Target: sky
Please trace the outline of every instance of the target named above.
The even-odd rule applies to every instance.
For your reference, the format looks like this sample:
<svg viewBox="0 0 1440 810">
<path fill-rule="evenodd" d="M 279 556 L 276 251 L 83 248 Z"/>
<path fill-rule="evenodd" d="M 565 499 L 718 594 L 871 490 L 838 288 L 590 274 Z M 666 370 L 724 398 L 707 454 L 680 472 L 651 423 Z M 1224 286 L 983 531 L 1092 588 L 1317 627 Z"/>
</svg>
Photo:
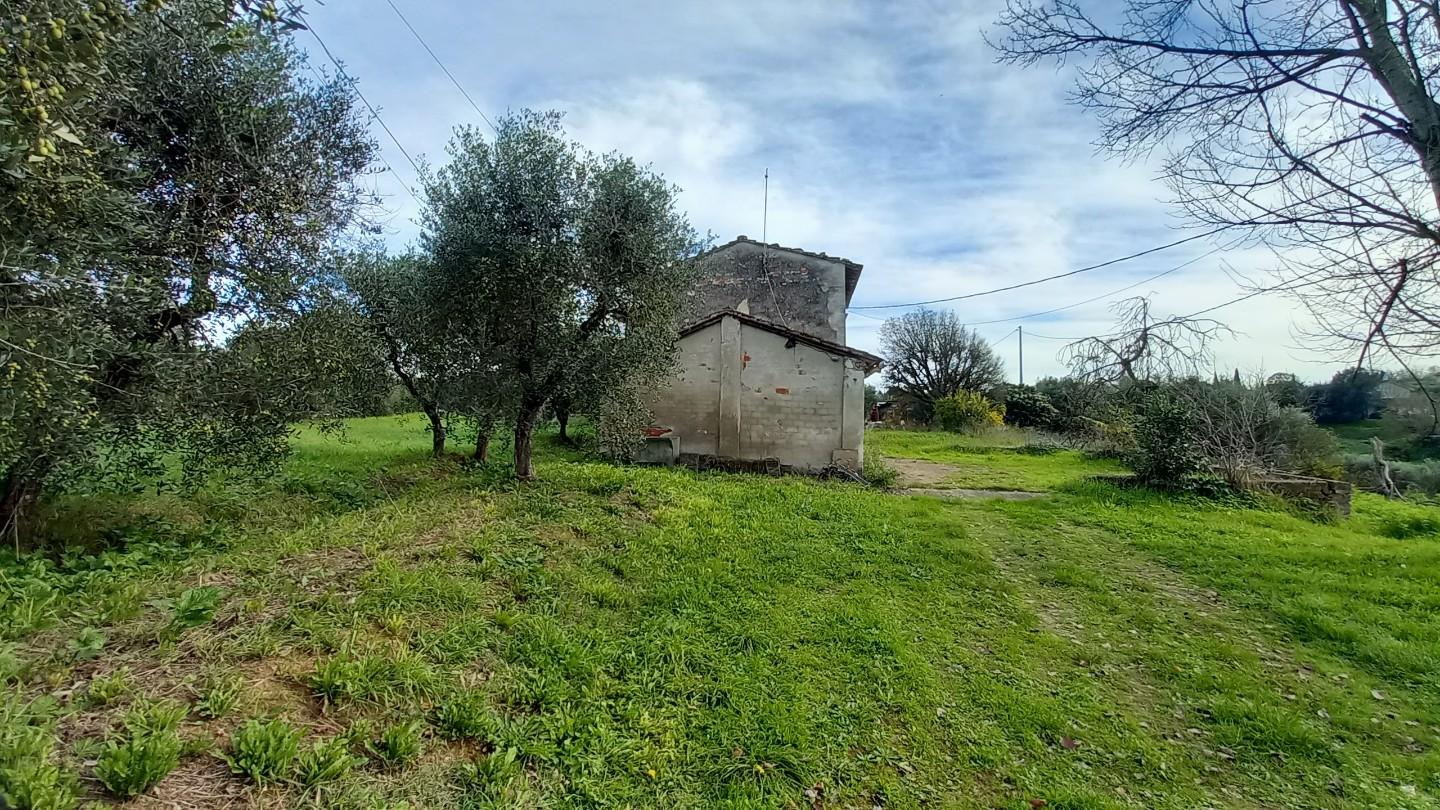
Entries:
<svg viewBox="0 0 1440 810">
<path fill-rule="evenodd" d="M 334 71 L 313 35 L 324 41 L 395 136 L 371 123 L 384 160 L 367 180 L 383 198 L 386 239 L 399 248 L 417 237 L 414 161 L 439 164 L 453 129 L 524 108 L 561 110 L 569 135 L 592 150 L 628 153 L 677 184 L 692 226 L 724 243 L 738 234 L 851 259 L 865 266 L 851 306 L 874 307 L 962 295 L 1059 273 L 1163 245 L 1192 234 L 1170 207 L 1154 163 L 1123 161 L 1095 150 L 1096 127 L 1089 114 L 1067 100 L 1071 77 L 1063 68 L 1001 66 L 983 39 L 1001 9 L 996 1 L 716 0 L 710 3 L 558 0 L 463 2 L 459 0 L 332 0 L 306 6 L 312 32 L 296 35 L 318 69 Z M 1065 372 L 1057 354 L 1067 340 L 1112 330 L 1111 303 L 1126 296 L 1150 295 L 1157 314 L 1188 314 L 1243 295 L 1236 278 L 1264 279 L 1275 258 L 1262 250 L 1235 250 L 1202 239 L 1103 269 L 1006 293 L 946 304 L 996 346 L 1013 381 L 1019 372 L 1017 325 L 1023 326 L 1025 379 Z M 1305 379 L 1327 378 L 1343 362 L 1305 347 L 1303 312 L 1281 295 L 1264 295 L 1213 313 L 1239 333 L 1216 347 L 1216 369 L 1248 375 L 1290 371 Z M 902 308 L 852 310 L 846 326 L 850 345 L 879 352 L 878 327 Z M 463 95 L 405 26 L 392 1 L 464 89 Z M 1063 311 L 1020 320 L 1003 320 L 1064 307 Z"/>
</svg>

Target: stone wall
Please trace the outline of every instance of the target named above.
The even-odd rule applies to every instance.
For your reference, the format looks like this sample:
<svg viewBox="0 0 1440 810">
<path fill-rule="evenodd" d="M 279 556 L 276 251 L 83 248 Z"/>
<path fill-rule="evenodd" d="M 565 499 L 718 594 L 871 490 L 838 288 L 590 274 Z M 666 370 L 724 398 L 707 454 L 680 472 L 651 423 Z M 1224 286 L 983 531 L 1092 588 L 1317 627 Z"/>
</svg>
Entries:
<svg viewBox="0 0 1440 810">
<path fill-rule="evenodd" d="M 843 260 L 808 255 L 781 248 L 769 247 L 742 238 L 704 255 L 699 262 L 699 279 L 687 298 L 682 321 L 689 324 L 720 310 L 738 310 L 842 345 L 845 341 L 846 276 L 847 266 Z"/>
<path fill-rule="evenodd" d="M 1288 499 L 1302 501 L 1330 510 L 1342 517 L 1349 516 L 1351 509 L 1353 486 L 1348 482 L 1291 475 L 1273 474 L 1257 482 L 1257 486 Z"/>
<path fill-rule="evenodd" d="M 859 469 L 863 460 L 864 371 L 856 359 L 822 350 L 728 316 L 679 340 L 679 362 L 674 383 L 668 390 L 658 393 L 653 408 L 654 434 L 678 437 L 680 457 L 749 460 L 773 459 L 772 464 L 800 472 L 817 472 L 833 464 Z"/>
</svg>

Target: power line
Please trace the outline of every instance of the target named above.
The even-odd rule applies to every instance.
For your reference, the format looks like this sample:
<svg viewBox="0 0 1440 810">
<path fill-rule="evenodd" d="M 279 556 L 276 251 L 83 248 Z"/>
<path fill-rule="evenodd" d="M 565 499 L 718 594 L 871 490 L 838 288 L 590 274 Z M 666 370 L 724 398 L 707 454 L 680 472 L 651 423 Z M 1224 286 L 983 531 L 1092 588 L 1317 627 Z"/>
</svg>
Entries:
<svg viewBox="0 0 1440 810">
<path fill-rule="evenodd" d="M 422 174 L 418 164 L 380 116 L 377 109 L 371 104 L 359 88 L 358 84 L 345 70 L 342 64 L 333 54 L 310 22 L 306 19 L 306 27 L 320 46 L 322 50 L 336 68 L 340 76 L 349 82 L 359 98 L 392 141 L 405 157 L 415 171 L 417 175 Z"/>
<path fill-rule="evenodd" d="M 1258 289 L 1229 300 L 1174 319 L 1172 320 L 1186 320 L 1210 313 L 1259 296 L 1275 292 L 1287 291 L 1324 282 L 1326 278 L 1322 278 L 1298 283 L 1288 283 L 1266 288 Z M 1082 340 L 1087 338 L 1058 337 L 1037 334 L 1032 332 L 1032 336 L 1044 339 L 1069 341 Z M 1090 337 L 1112 337 L 1122 333 L 1108 333 Z"/>
<path fill-rule="evenodd" d="M 423 207 L 423 204 L 416 193 L 404 180 L 388 161 L 383 153 L 377 153 L 377 157 L 386 169 L 414 200 Z M 307 61 L 307 66 L 320 82 L 323 83 L 327 80 L 324 75 Z"/>
<path fill-rule="evenodd" d="M 988 290 L 933 300 L 895 304 L 849 307 L 854 310 L 895 309 L 964 300 L 995 294 L 1031 286 L 1100 269 L 1174 247 L 1221 232 L 1225 228 L 1216 228 L 1208 231 L 1097 264 L 1029 281 Z"/>
<path fill-rule="evenodd" d="M 1208 252 L 1162 272 L 1116 290 L 1064 306 L 1024 315 L 970 323 L 971 326 L 987 325 L 1034 318 L 1067 310 L 1119 294 L 1159 279 L 1174 273 L 1213 255 L 1222 249 L 1217 247 Z"/>
<path fill-rule="evenodd" d="M 498 132 L 498 129 L 453 75 L 421 35 L 409 21 L 393 0 L 385 0 L 432 59 L 471 106 L 492 129 Z"/>
</svg>

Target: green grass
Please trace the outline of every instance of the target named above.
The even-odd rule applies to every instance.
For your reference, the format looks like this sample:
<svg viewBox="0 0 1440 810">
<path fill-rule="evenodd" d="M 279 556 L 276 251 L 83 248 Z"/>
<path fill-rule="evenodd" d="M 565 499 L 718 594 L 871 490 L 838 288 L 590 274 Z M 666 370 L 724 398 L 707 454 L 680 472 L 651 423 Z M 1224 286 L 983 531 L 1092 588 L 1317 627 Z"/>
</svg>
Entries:
<svg viewBox="0 0 1440 810">
<path fill-rule="evenodd" d="M 1370 441 L 1371 437 L 1377 437 L 1390 444 L 1411 438 L 1403 424 L 1397 420 L 1389 419 L 1372 419 L 1351 423 L 1325 426 L 1339 439 L 1342 452 L 1353 454 L 1362 454 L 1369 455 L 1372 451 Z"/>
<path fill-rule="evenodd" d="M 1116 467 L 1067 452 L 1033 455 L 939 433 L 872 432 L 870 452 L 967 466 L 965 485 L 1053 491 L 1040 501 L 941 501 L 813 480 L 619 467 L 584 459 L 544 438 L 534 485 L 425 456 L 429 441 L 414 418 L 357 420 L 343 441 L 302 431 L 287 469 L 270 484 L 218 484 L 202 493 L 105 500 L 78 513 L 133 534 L 109 560 L 4 572 L 0 593 L 12 692 L 0 706 L 0 748 L 19 764 L 0 766 L 0 790 L 19 772 L 46 779 L 35 792 L 71 789 L 104 802 L 85 760 L 134 707 L 159 699 L 196 701 L 239 678 L 246 687 L 220 711 L 194 703 L 180 730 L 187 741 L 214 734 L 215 753 L 190 744 L 180 767 L 148 792 L 181 804 L 238 790 L 266 806 L 325 806 L 779 808 L 1051 807 L 1435 807 L 1440 796 L 1440 533 L 1434 510 L 1359 495 L 1353 519 L 1321 525 L 1288 513 L 1181 499 L 1084 481 Z M 265 747 L 253 721 L 277 716 L 304 734 L 309 766 L 295 769 L 288 737 Z M 217 587 L 219 603 L 203 624 L 174 626 L 182 593 Z M 248 763 L 272 785 L 259 789 L 217 759 L 244 725 Z M 80 659 L 70 643 L 89 627 L 105 636 L 100 656 Z M 375 742 L 397 727 L 403 736 L 381 755 Z"/>
<path fill-rule="evenodd" d="M 918 432 L 881 429 L 867 432 L 867 453 L 877 453 L 883 457 L 918 459 L 950 465 L 956 469 L 937 487 L 1034 491 L 1046 491 L 1079 482 L 1090 476 L 1119 474 L 1126 471 L 1117 462 L 1089 457 L 1076 450 L 1027 445 L 1026 433 L 1007 429 L 982 436 L 973 436 L 937 431 Z"/>
</svg>

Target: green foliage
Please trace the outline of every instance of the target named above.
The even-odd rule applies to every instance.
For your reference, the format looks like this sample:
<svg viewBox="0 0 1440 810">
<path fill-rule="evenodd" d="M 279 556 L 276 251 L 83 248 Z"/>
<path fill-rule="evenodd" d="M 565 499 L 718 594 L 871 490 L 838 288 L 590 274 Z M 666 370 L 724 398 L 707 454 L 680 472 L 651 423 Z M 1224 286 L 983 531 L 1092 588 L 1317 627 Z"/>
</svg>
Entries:
<svg viewBox="0 0 1440 810">
<path fill-rule="evenodd" d="M 67 645 L 72 658 L 77 661 L 90 660 L 99 656 L 103 650 L 106 640 L 105 634 L 97 628 L 91 627 L 86 627 L 73 639 Z"/>
<path fill-rule="evenodd" d="M 484 693 L 472 690 L 466 690 L 454 695 L 440 703 L 436 710 L 436 724 L 441 733 L 451 739 L 474 739 L 484 741 L 495 741 L 503 728 L 503 722 L 491 707 Z"/>
<path fill-rule="evenodd" d="M 240 676 L 227 676 L 210 679 L 195 705 L 196 711 L 203 717 L 215 719 L 229 715 L 238 705 L 246 683 Z"/>
<path fill-rule="evenodd" d="M 392 695 L 417 695 L 429 693 L 434 684 L 434 674 L 424 659 L 409 653 L 401 653 L 392 657 L 343 653 L 318 663 L 310 681 L 312 689 L 328 703 L 346 701 L 381 700 Z"/>
<path fill-rule="evenodd" d="M 1390 461 L 1390 477 L 1400 491 L 1408 496 L 1433 498 L 1440 493 L 1440 460 L 1430 460 L 1420 462 Z M 1343 478 L 1358 486 L 1371 490 L 1378 490 L 1379 484 L 1373 456 L 1369 454 L 1346 454 L 1343 459 Z"/>
<path fill-rule="evenodd" d="M 1266 378 L 1264 385 L 1265 391 L 1278 406 L 1299 408 L 1307 405 L 1310 393 L 1306 386 L 1292 373 L 1275 373 Z"/>
<path fill-rule="evenodd" d="M 138 796 L 157 784 L 178 765 L 182 749 L 182 743 L 177 733 L 172 730 L 164 732 L 136 734 L 125 739 L 108 741 L 96 765 L 96 777 L 111 794 L 121 798 Z"/>
<path fill-rule="evenodd" d="M 367 743 L 366 748 L 378 760 L 388 767 L 400 767 L 417 760 L 423 750 L 423 738 L 425 723 L 419 720 L 413 720 L 408 722 L 392 724 L 384 728 L 377 738 Z"/>
<path fill-rule="evenodd" d="M 1140 479 L 1150 485 L 1180 489 L 1207 469 L 1201 452 L 1198 440 L 1199 419 L 1191 404 L 1172 388 L 1158 386 L 1145 397 L 1137 410 L 1135 424 L 1136 449 L 1130 461 Z"/>
<path fill-rule="evenodd" d="M 920 308 L 886 320 L 881 329 L 880 338 L 886 363 L 884 370 L 885 380 L 892 390 L 911 398 L 914 418 L 929 422 L 942 399 L 964 391 L 977 392 L 994 390 L 1004 383 L 1003 364 L 990 345 L 974 331 L 966 328 L 953 311 Z"/>
<path fill-rule="evenodd" d="M 222 595 L 220 589 L 213 586 L 201 586 L 184 590 L 173 605 L 170 626 L 172 633 L 210 623 L 213 619 Z"/>
<path fill-rule="evenodd" d="M 120 668 L 106 675 L 96 675 L 90 682 L 87 688 L 87 698 L 96 705 L 107 705 L 113 703 L 130 691 L 131 687 L 129 670 L 125 668 Z"/>
<path fill-rule="evenodd" d="M 1343 474 L 1338 441 L 1332 433 L 1319 427 L 1311 415 L 1297 407 L 1275 407 L 1268 410 L 1264 426 L 1275 449 L 1271 463 L 1277 469 L 1316 477 L 1338 479 Z"/>
<path fill-rule="evenodd" d="M 940 429 L 952 432 L 965 432 L 982 430 L 1001 426 L 1004 422 L 1004 407 L 993 403 L 985 396 L 975 391 L 960 390 L 936 401 L 934 407 L 934 422 Z"/>
<path fill-rule="evenodd" d="M 47 699 L 28 701 L 19 694 L 9 691 L 0 694 L 0 805 L 21 810 L 68 810 L 77 804 L 78 781 L 75 775 L 63 762 L 56 749 L 58 742 L 54 726 L 54 703 Z"/>
<path fill-rule="evenodd" d="M 298 753 L 301 733 L 281 717 L 267 721 L 252 719 L 247 721 L 234 732 L 231 741 L 231 751 L 226 759 L 232 771 L 245 776 L 257 785 L 282 781 L 290 776 Z"/>
<path fill-rule="evenodd" d="M 1423 513 L 1411 513 L 1387 518 L 1380 531 L 1387 536 L 1398 539 L 1425 538 L 1440 538 L 1440 514 L 1436 514 L 1436 510 L 1432 508 Z"/>
<path fill-rule="evenodd" d="M 129 798 L 145 792 L 160 781 L 177 766 L 184 746 L 177 729 L 185 713 L 184 707 L 176 703 L 164 701 L 141 701 L 128 711 L 124 717 L 125 736 L 108 738 L 96 765 L 95 776 L 113 796 Z"/>
<path fill-rule="evenodd" d="M 325 243 L 349 224 L 361 198 L 354 181 L 373 153 L 363 123 L 352 111 L 353 91 L 341 81 L 319 86 L 300 76 L 300 61 L 282 26 L 250 23 L 230 13 L 240 5 L 184 0 L 170 7 L 81 0 L 31 0 L 27 23 L 8 18 L 0 37 L 6 52 L 0 99 L 0 244 L 5 244 L 6 283 L 0 287 L 1 407 L 8 416 L 0 425 L 1 519 L 26 515 L 43 492 L 98 481 L 124 483 L 171 474 L 192 485 L 208 468 L 263 468 L 282 457 L 291 421 L 305 417 L 291 397 L 266 395 L 292 389 L 287 369 L 213 347 L 211 338 L 235 323 L 285 321 L 305 309 L 319 286 Z"/>
<path fill-rule="evenodd" d="M 863 467 L 862 474 L 866 482 L 872 486 L 883 489 L 892 487 L 896 483 L 898 475 L 894 469 L 886 465 L 883 458 L 876 452 L 866 452 L 863 459 Z"/>
<path fill-rule="evenodd" d="M 457 772 L 461 788 L 482 798 L 494 800 L 501 798 L 512 781 L 519 772 L 518 750 L 512 746 L 480 757 L 462 764 Z"/>
<path fill-rule="evenodd" d="M 677 206 L 677 190 L 658 175 L 623 155 L 587 153 L 566 139 L 559 114 L 526 111 L 499 119 L 493 141 L 474 128 L 461 129 L 448 147 L 451 159 L 426 185 L 424 249 L 431 278 L 426 310 L 439 313 L 449 335 L 443 345 L 459 352 L 459 364 L 471 382 L 462 384 L 458 410 L 482 419 L 503 418 L 514 428 L 515 474 L 531 478 L 531 434 L 542 409 L 558 396 L 572 403 L 574 412 L 590 416 L 602 445 L 619 452 L 635 441 L 646 418 L 642 393 L 669 375 L 681 299 L 691 280 L 690 258 L 701 243 Z"/>
<path fill-rule="evenodd" d="M 1018 427 L 1029 428 L 1049 429 L 1056 426 L 1060 418 L 1060 414 L 1046 395 L 1029 386 L 1016 385 L 1007 387 L 1003 404 L 1005 422 Z"/>
<path fill-rule="evenodd" d="M 1036 382 L 1035 389 L 1037 393 L 1044 396 L 1057 411 L 1057 417 L 1049 428 L 1062 432 L 1082 435 L 1092 432 L 1092 425 L 1117 421 L 1122 409 L 1118 407 L 1121 394 L 1117 389 L 1104 384 L 1080 380 L 1070 377 L 1059 378 L 1047 377 Z"/>
<path fill-rule="evenodd" d="M 348 740 L 343 737 L 337 737 L 327 740 L 316 740 L 311 747 L 299 753 L 295 768 L 295 778 L 303 788 L 313 789 L 346 776 L 357 765 L 364 761 L 350 753 Z"/>
<path fill-rule="evenodd" d="M 134 736 L 152 736 L 175 732 L 186 714 L 186 708 L 177 702 L 165 700 L 147 700 L 138 702 L 125 713 L 124 720 L 125 729 Z"/>
<path fill-rule="evenodd" d="M 1383 406 L 1379 385 L 1387 378 L 1383 372 L 1364 369 L 1351 369 L 1337 372 L 1330 382 L 1311 387 L 1307 398 L 1312 413 L 1319 424 L 1339 424 L 1355 422 L 1377 416 Z"/>
</svg>

